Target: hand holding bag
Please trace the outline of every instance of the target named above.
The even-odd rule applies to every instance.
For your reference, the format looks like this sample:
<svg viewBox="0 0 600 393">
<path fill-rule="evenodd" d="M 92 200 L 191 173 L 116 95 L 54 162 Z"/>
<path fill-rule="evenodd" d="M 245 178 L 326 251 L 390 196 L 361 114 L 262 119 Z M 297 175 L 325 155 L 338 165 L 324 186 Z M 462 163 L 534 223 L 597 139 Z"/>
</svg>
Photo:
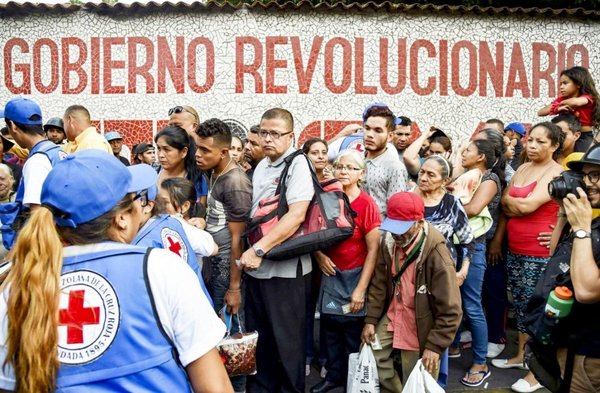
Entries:
<svg viewBox="0 0 600 393">
<path fill-rule="evenodd" d="M 235 318 L 238 318 L 239 332 L 232 335 L 230 332 L 232 321 L 227 324 L 228 328 L 227 334 L 217 346 L 219 353 L 229 376 L 251 375 L 256 374 L 257 370 L 256 365 L 256 351 L 258 336 L 258 332 L 243 332 L 243 328 L 236 313 Z M 233 315 L 229 314 L 229 318 L 232 319 Z"/>
<path fill-rule="evenodd" d="M 353 368 L 349 368 L 347 391 L 349 393 L 379 393 L 379 381 L 377 367 L 371 346 L 372 345 L 363 345 L 358 358 L 358 364 Z M 349 358 L 349 366 L 353 366 L 352 365 Z M 354 354 L 350 354 L 351 358 Z"/>
<path fill-rule="evenodd" d="M 409 376 L 402 391 L 404 393 L 444 393 L 444 389 L 440 387 L 429 372 L 424 367 L 421 359 L 419 359 Z"/>
</svg>

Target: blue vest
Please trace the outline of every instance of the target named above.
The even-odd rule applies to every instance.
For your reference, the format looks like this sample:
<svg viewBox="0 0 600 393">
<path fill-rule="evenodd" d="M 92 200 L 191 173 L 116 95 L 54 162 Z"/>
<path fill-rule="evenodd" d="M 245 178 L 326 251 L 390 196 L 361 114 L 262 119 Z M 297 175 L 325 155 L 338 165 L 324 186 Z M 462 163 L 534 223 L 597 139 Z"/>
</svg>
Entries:
<svg viewBox="0 0 600 393">
<path fill-rule="evenodd" d="M 196 274 L 200 282 L 203 291 L 206 295 L 211 305 L 215 306 L 206 287 L 195 253 L 185 233 L 185 231 L 181 223 L 169 215 L 163 214 L 152 218 L 141 228 L 132 244 L 149 247 L 168 249 L 184 259 Z"/>
<path fill-rule="evenodd" d="M 59 311 L 59 346 L 58 351 L 60 364 L 57 377 L 57 392 L 114 392 L 137 391 L 190 392 L 191 388 L 185 372 L 178 362 L 173 344 L 164 331 L 158 317 L 148 279 L 147 262 L 151 249 L 118 243 L 106 242 L 80 250 L 66 249 L 60 280 L 61 292 Z"/>
<path fill-rule="evenodd" d="M 0 220 L 2 223 L 0 230 L 2 233 L 2 239 L 4 247 L 8 250 L 13 246 L 20 224 L 23 224 L 26 217 L 26 212 L 22 204 L 25 190 L 24 175 L 20 181 L 16 193 L 15 202 L 12 202 L 0 204 Z M 29 158 L 36 154 L 44 154 L 50 161 L 53 167 L 60 161 L 66 157 L 66 154 L 61 147 L 47 140 L 42 140 L 35 145 L 31 150 L 27 158 Z M 22 221 L 18 222 L 15 228 L 15 221 Z"/>
</svg>

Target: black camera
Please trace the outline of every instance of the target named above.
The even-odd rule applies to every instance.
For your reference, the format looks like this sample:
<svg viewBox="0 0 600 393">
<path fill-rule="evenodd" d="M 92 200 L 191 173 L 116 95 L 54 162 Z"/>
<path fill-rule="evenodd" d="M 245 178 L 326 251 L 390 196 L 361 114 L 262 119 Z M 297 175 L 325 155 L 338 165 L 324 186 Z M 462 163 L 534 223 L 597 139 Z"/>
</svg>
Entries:
<svg viewBox="0 0 600 393">
<path fill-rule="evenodd" d="M 577 187 L 582 188 L 585 192 L 586 186 L 583 178 L 583 174 L 572 170 L 568 170 L 551 180 L 548 185 L 548 191 L 551 197 L 555 199 L 564 199 L 568 193 L 572 193 L 579 198 L 579 194 L 577 191 Z"/>
</svg>

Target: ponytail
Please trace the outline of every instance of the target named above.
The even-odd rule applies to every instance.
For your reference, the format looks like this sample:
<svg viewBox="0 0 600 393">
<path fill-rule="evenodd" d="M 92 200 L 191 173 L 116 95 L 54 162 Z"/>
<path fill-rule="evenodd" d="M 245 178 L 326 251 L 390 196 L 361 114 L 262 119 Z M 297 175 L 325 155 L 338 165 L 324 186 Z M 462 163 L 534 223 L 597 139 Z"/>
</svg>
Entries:
<svg viewBox="0 0 600 393">
<path fill-rule="evenodd" d="M 50 392 L 55 390 L 56 376 L 58 369 L 58 317 L 60 286 L 59 279 L 62 267 L 63 249 L 61 241 L 56 229 L 51 211 L 43 206 L 34 211 L 26 224 L 19 233 L 15 244 L 8 257 L 12 262 L 11 270 L 2 289 L 9 285 L 7 305 L 8 328 L 7 343 L 7 354 L 4 366 L 11 363 L 16 373 L 16 392 Z"/>
</svg>

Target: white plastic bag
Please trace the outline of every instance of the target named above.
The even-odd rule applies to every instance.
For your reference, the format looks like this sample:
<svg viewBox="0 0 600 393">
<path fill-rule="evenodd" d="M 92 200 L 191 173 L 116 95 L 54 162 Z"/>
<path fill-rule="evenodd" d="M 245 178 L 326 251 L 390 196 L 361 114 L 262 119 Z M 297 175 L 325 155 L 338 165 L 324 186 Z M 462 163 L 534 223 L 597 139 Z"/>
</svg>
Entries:
<svg viewBox="0 0 600 393">
<path fill-rule="evenodd" d="M 379 381 L 376 362 L 370 345 L 363 345 L 359 354 L 351 354 L 349 360 L 349 370 L 347 390 L 348 393 L 379 393 Z M 352 365 L 354 361 L 351 357 L 358 358 L 357 363 L 354 363 L 354 368 Z"/>
<path fill-rule="evenodd" d="M 430 373 L 424 367 L 421 359 L 419 359 L 409 376 L 402 391 L 404 393 L 444 393 L 444 389 L 440 387 Z"/>
</svg>

